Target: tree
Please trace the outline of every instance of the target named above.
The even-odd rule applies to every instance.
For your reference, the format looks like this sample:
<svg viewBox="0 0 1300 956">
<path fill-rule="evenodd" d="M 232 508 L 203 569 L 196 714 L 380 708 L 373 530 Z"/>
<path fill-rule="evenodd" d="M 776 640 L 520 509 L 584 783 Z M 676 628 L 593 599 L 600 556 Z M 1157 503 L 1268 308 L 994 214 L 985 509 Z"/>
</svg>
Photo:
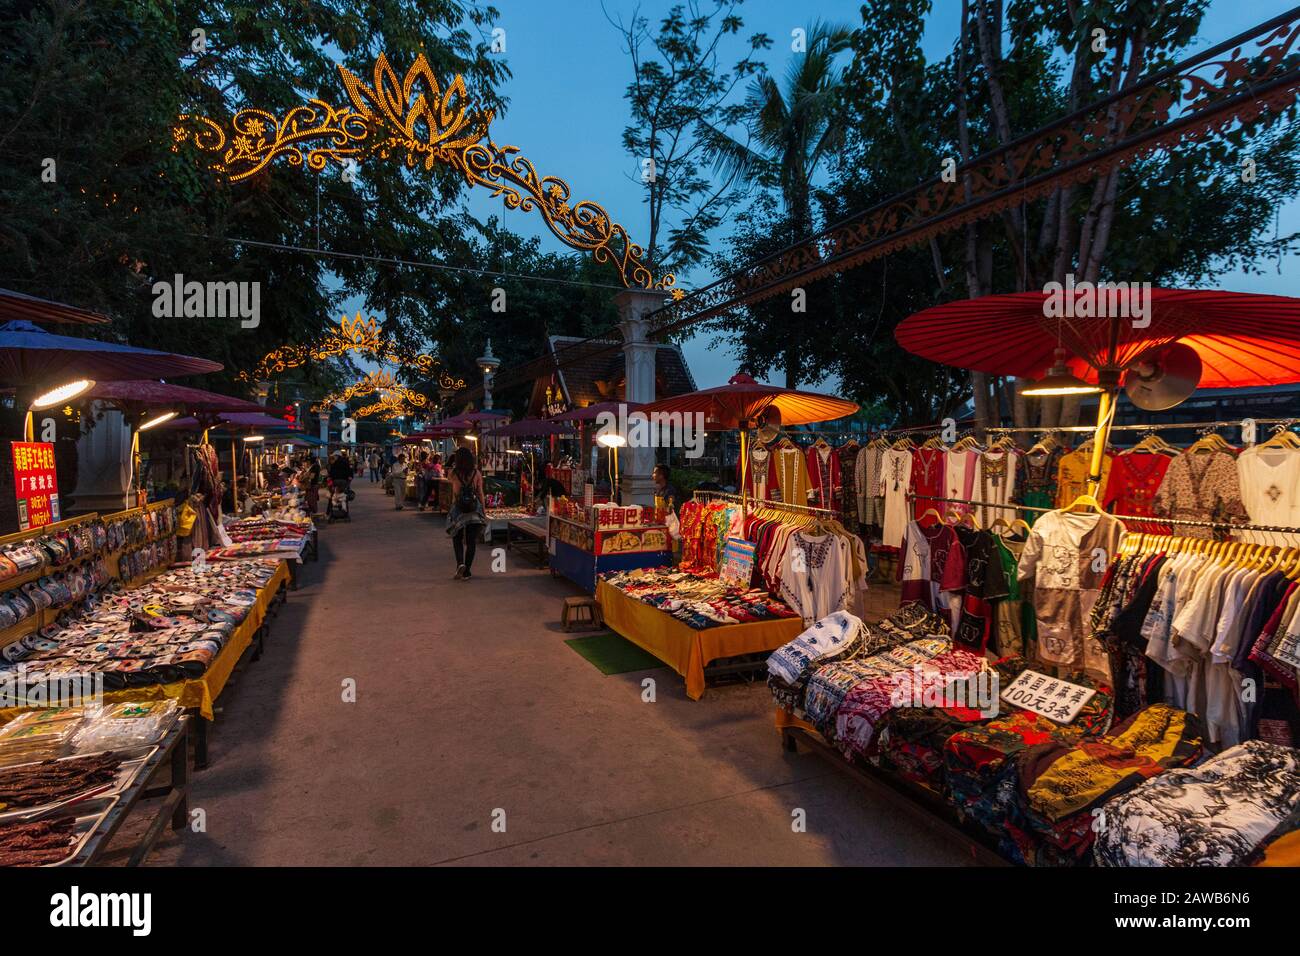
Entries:
<svg viewBox="0 0 1300 956">
<path fill-rule="evenodd" d="M 623 135 L 624 148 L 639 163 L 638 173 L 647 190 L 648 227 L 645 258 L 657 276 L 664 272 L 680 272 L 700 262 L 707 252 L 709 234 L 741 199 L 735 174 L 716 181 L 707 175 L 705 152 L 713 124 L 728 125 L 740 117 L 739 104 L 728 103 L 735 89 L 762 66 L 752 55 L 772 44 L 766 34 L 756 33 L 747 38 L 748 52 L 728 71 L 721 68 L 723 43 L 740 35 L 744 22 L 736 12 L 744 0 L 714 0 L 712 11 L 704 12 L 705 3 L 694 0 L 673 6 L 653 34 L 638 6 L 628 21 L 606 15 L 622 37 L 633 68 L 633 79 L 625 91 L 632 118 Z"/>
<path fill-rule="evenodd" d="M 960 35 L 949 58 L 928 64 L 921 50 L 916 4 L 902 0 L 874 0 L 863 7 L 863 26 L 854 34 L 854 59 L 845 77 L 844 102 L 850 134 L 838 171 L 832 205 L 840 216 L 865 208 L 937 174 L 949 157 L 959 162 L 989 151 L 1175 62 L 1195 37 L 1206 3 L 1120 2 L 1067 4 L 965 0 Z M 1300 139 L 1293 107 L 1285 122 L 1270 128 L 1251 121 L 1221 136 L 1182 145 L 1175 153 L 1157 154 L 1115 170 L 1084 186 L 1064 186 L 1047 196 L 928 243 L 934 282 L 929 304 L 955 298 L 1039 288 L 1072 272 L 1080 279 L 1112 278 L 1165 284 L 1208 281 L 1228 269 L 1263 261 L 1296 244 L 1295 235 L 1266 239 L 1276 206 L 1300 192 L 1296 152 Z M 1010 394 L 1018 425 L 1070 423 L 1074 410 L 1047 399 L 1034 404 Z M 997 417 L 996 393 L 1008 384 L 971 376 L 978 416 L 985 425 Z M 1239 174 L 1241 157 L 1249 153 L 1269 179 L 1247 184 Z"/>
<path fill-rule="evenodd" d="M 796 242 L 812 235 L 814 227 L 813 179 L 820 167 L 842 147 L 846 135 L 839 103 L 841 72 L 836 65 L 837 56 L 848 47 L 851 30 L 818 22 L 806 30 L 805 50 L 795 52 L 782 85 L 766 72 L 754 78 L 743 109 L 750 142 L 742 142 L 719 127 L 710 127 L 708 156 L 725 176 L 745 178 L 780 191 L 791 238 Z M 804 334 L 790 334 L 803 324 L 805 314 L 790 310 L 772 327 L 786 342 L 783 363 L 787 387 L 796 387 L 803 371 Z M 824 315 L 829 306 L 821 288 L 814 291 L 813 313 Z"/>
<path fill-rule="evenodd" d="M 437 260 L 453 238 L 442 230 L 456 224 L 437 214 L 465 185 L 451 170 L 412 174 L 396 163 L 368 162 L 352 183 L 335 166 L 318 175 L 278 163 L 250 181 L 229 186 L 214 178 L 191 150 L 172 150 L 171 127 L 181 113 L 201 113 L 224 121 L 236 109 L 253 105 L 279 114 L 312 95 L 334 103 L 345 100 L 334 57 L 364 76 L 382 49 L 401 67 L 423 51 L 439 75 L 464 74 L 475 99 L 491 108 L 502 106 L 494 88 L 509 73 L 477 33 L 496 11 L 459 0 L 384 0 L 362 7 L 280 0 L 249 5 L 229 0 L 183 0 L 177 3 L 0 0 L 0 81 L 9 94 L 0 106 L 0 285 L 102 311 L 114 318 L 110 328 L 89 332 L 166 350 L 201 353 L 224 363 L 227 370 L 198 385 L 237 390 L 236 374 L 282 343 L 310 341 L 337 320 L 343 298 L 360 294 L 398 332 L 428 307 L 408 272 L 395 274 L 367 264 L 327 261 L 294 248 L 324 246 L 372 255 Z M 248 330 L 229 320 L 156 318 L 152 313 L 152 284 L 178 274 L 196 280 L 260 282 L 261 324 Z M 55 179 L 41 178 L 52 158 Z"/>
</svg>

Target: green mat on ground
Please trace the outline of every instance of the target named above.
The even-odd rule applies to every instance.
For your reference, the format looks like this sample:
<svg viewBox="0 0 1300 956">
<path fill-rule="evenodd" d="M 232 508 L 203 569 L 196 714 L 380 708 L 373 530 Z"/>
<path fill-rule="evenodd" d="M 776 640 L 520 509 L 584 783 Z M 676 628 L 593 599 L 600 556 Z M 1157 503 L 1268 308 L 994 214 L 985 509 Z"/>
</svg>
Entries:
<svg viewBox="0 0 1300 956">
<path fill-rule="evenodd" d="M 636 645 L 613 632 L 607 632 L 565 640 L 568 646 L 607 676 L 667 666 L 663 662 Z"/>
</svg>

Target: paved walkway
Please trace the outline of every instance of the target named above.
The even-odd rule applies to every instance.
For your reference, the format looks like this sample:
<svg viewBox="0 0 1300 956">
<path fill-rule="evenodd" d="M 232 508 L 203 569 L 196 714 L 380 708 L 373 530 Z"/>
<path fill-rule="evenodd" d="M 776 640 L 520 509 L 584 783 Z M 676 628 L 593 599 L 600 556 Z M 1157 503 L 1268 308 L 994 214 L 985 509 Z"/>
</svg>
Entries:
<svg viewBox="0 0 1300 956">
<path fill-rule="evenodd" d="M 164 837 L 150 863 L 192 865 L 571 864 L 672 865 L 961 864 L 967 859 L 940 835 L 871 797 L 812 754 L 783 754 L 771 722 L 770 699 L 762 684 L 719 687 L 698 703 L 686 700 L 681 679 L 666 669 L 607 677 L 566 646 L 558 622 L 562 597 L 578 591 L 512 553 L 506 573 L 490 572 L 491 548 L 480 547 L 472 582 L 453 581 L 451 548 L 440 517 L 395 509 L 377 484 L 360 483 L 351 522 L 321 528 L 321 562 L 304 566 L 300 584 L 275 622 L 267 652 L 220 702 L 225 708 L 212 737 L 210 767 L 194 779 L 191 805 L 206 812 L 206 831 Z M 641 680 L 657 679 L 657 702 L 642 703 Z M 792 832 L 792 810 L 806 811 L 807 831 Z M 355 680 L 356 702 L 343 701 L 343 684 Z"/>
</svg>

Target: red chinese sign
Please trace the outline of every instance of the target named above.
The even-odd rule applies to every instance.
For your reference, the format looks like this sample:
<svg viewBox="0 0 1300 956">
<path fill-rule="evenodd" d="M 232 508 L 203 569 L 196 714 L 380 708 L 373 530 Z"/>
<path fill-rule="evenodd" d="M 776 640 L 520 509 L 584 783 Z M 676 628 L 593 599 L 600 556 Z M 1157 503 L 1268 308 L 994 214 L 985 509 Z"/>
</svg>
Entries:
<svg viewBox="0 0 1300 956">
<path fill-rule="evenodd" d="M 11 442 L 15 490 L 20 531 L 41 527 L 60 520 L 59 502 L 53 445 L 49 443 Z"/>
</svg>

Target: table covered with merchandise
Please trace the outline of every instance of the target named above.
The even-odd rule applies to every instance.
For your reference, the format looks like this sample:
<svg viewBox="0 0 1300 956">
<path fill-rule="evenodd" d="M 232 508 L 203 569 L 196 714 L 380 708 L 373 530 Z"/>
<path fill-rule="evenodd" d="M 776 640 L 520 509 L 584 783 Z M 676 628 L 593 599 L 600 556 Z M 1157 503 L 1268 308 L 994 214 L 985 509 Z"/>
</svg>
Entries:
<svg viewBox="0 0 1300 956">
<path fill-rule="evenodd" d="M 185 826 L 188 783 L 186 746 L 188 722 L 174 701 L 66 707 L 27 711 L 0 730 L 0 866 L 92 865 L 99 859 L 122 824 L 143 798 L 163 798 L 131 854 L 128 865 L 141 863 L 169 821 L 175 830 Z M 153 785 L 162 770 L 169 772 L 166 786 Z"/>
<path fill-rule="evenodd" d="M 729 586 L 717 580 L 694 576 L 667 568 L 633 570 L 605 576 L 597 583 L 596 598 L 607 626 L 668 665 L 685 678 L 688 698 L 699 700 L 705 691 L 705 667 L 716 660 L 772 651 L 788 642 L 803 629 L 800 618 L 790 609 L 761 590 Z"/>
<path fill-rule="evenodd" d="M 254 559 L 209 565 L 203 570 L 187 567 L 167 571 L 137 589 L 106 595 L 95 610 L 72 620 L 53 633 L 32 634 L 7 647 L 0 668 L 0 694 L 21 677 L 30 682 L 67 673 L 89 674 L 104 680 L 103 700 L 108 703 L 174 699 L 184 708 L 197 710 L 206 720 L 214 719 L 214 704 L 238 662 L 252 642 L 290 573 L 284 561 Z M 25 708 L 15 706 L 0 708 L 0 723 L 12 719 Z M 145 626 L 143 631 L 131 632 L 132 624 Z"/>
<path fill-rule="evenodd" d="M 776 724 L 788 741 L 799 739 L 864 781 L 911 792 L 925 813 L 937 807 L 1004 860 L 1027 865 L 1236 865 L 1256 861 L 1271 842 L 1295 830 L 1300 814 L 1300 752 L 1262 740 L 1248 740 L 1211 757 L 1199 718 L 1163 702 L 1122 710 L 1109 686 L 1079 671 L 1058 678 L 1034 670 L 1024 658 L 1012 655 L 993 662 L 951 640 L 948 619 L 910 602 L 887 619 L 870 625 L 845 612 L 823 619 L 768 657 L 769 686 L 777 706 Z M 1244 783 L 1268 779 L 1267 788 Z M 1094 826 L 1101 813 L 1108 825 Z"/>
</svg>

